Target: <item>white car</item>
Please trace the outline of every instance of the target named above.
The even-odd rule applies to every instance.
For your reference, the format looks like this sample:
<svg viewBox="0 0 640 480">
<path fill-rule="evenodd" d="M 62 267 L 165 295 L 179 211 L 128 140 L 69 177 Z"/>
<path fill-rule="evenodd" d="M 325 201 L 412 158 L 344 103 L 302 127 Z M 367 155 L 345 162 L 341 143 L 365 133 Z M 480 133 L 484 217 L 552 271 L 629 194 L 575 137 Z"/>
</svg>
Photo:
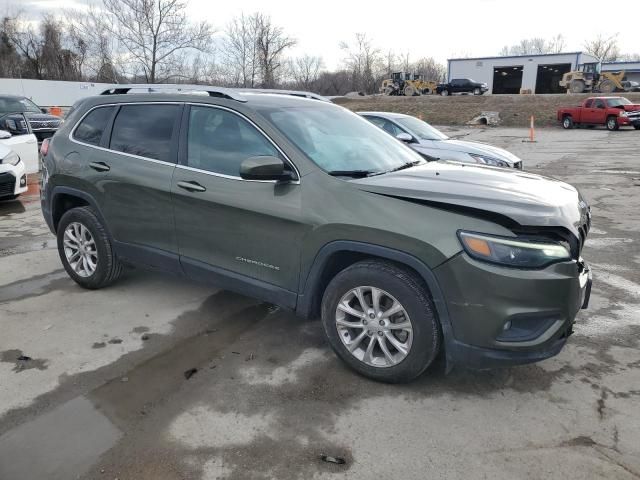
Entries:
<svg viewBox="0 0 640 480">
<path fill-rule="evenodd" d="M 27 177 L 25 169 L 25 164 L 17 153 L 10 146 L 6 144 L 6 141 L 11 139 L 10 133 L 4 131 L 0 131 L 0 200 L 14 199 L 19 195 L 27 191 Z"/>
<path fill-rule="evenodd" d="M 379 112 L 357 112 L 362 116 L 391 135 L 406 143 L 413 149 L 419 153 L 436 159 L 457 161 L 467 163 L 482 164 L 497 167 L 523 169 L 522 159 L 504 149 L 477 142 L 454 140 L 425 122 L 412 116 L 397 113 Z"/>
</svg>

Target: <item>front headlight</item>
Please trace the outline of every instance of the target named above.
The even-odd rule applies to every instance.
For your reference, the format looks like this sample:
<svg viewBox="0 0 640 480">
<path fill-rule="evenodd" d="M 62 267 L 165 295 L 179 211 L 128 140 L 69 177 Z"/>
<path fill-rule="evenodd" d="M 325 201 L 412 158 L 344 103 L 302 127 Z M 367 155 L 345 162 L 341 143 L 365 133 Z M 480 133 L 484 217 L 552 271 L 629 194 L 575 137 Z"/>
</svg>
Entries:
<svg viewBox="0 0 640 480">
<path fill-rule="evenodd" d="M 468 154 L 478 163 L 497 167 L 508 168 L 510 165 L 506 162 L 502 160 L 496 158 L 483 155 L 475 154 Z"/>
<path fill-rule="evenodd" d="M 14 152 L 12 151 L 0 161 L 0 163 L 13 165 L 13 166 L 17 165 L 20 161 L 20 157 Z"/>
<path fill-rule="evenodd" d="M 619 112 L 619 116 L 622 117 L 626 117 L 628 116 L 628 112 L 627 112 L 623 110 L 622 110 Z"/>
<path fill-rule="evenodd" d="M 531 241 L 516 238 L 502 237 L 463 231 L 459 231 L 458 235 L 462 245 L 467 254 L 476 259 L 505 266 L 519 268 L 542 268 L 553 263 L 570 260 L 571 256 L 569 250 L 563 245 L 559 243 Z"/>
</svg>

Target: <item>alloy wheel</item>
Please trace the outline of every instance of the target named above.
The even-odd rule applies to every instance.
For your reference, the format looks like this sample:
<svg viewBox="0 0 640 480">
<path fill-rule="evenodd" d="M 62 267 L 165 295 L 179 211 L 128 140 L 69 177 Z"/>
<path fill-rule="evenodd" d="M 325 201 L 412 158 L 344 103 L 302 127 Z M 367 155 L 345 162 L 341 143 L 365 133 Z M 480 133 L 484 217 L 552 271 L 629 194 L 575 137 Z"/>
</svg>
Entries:
<svg viewBox="0 0 640 480">
<path fill-rule="evenodd" d="M 72 222 L 65 228 L 63 241 L 64 253 L 67 261 L 75 273 L 82 277 L 90 277 L 96 270 L 98 262 L 98 253 L 94 238 L 89 230 L 82 224 L 78 222 Z"/>
<path fill-rule="evenodd" d="M 408 314 L 402 304 L 386 291 L 372 286 L 361 286 L 349 290 L 340 300 L 336 308 L 335 321 L 338 335 L 346 349 L 356 358 L 369 366 L 378 367 L 390 367 L 396 365 L 406 358 L 410 351 L 413 339 L 413 326 Z"/>
</svg>

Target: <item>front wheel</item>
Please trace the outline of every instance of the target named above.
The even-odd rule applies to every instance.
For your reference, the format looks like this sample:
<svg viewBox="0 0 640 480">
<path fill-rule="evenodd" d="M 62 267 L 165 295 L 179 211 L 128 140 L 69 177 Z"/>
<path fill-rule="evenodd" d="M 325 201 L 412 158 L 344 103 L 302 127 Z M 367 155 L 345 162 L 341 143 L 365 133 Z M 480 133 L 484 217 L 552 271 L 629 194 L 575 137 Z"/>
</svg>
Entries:
<svg viewBox="0 0 640 480">
<path fill-rule="evenodd" d="M 392 383 L 407 382 L 417 377 L 433 362 L 440 348 L 441 333 L 435 310 L 423 281 L 414 273 L 390 262 L 372 260 L 359 262 L 342 271 L 331 280 L 324 294 L 322 304 L 322 322 L 331 347 L 344 362 L 357 372 L 374 380 Z"/>
<path fill-rule="evenodd" d="M 473 90 L 473 94 L 476 95 L 481 95 L 481 90 L 480 88 L 476 88 Z"/>
<path fill-rule="evenodd" d="M 441 96 L 447 96 L 449 95 L 449 91 L 445 89 L 440 92 Z"/>
<path fill-rule="evenodd" d="M 608 117 L 606 122 L 606 126 L 609 131 L 615 131 L 619 129 L 619 127 L 617 119 L 615 116 L 612 116 Z"/>
<path fill-rule="evenodd" d="M 113 251 L 112 245 L 106 230 L 94 212 L 90 207 L 78 207 L 68 211 L 62 216 L 57 229 L 57 242 L 59 254 L 64 267 L 68 274 L 78 285 L 88 289 L 96 289 L 104 287 L 112 283 L 119 277 L 122 268 Z"/>
</svg>

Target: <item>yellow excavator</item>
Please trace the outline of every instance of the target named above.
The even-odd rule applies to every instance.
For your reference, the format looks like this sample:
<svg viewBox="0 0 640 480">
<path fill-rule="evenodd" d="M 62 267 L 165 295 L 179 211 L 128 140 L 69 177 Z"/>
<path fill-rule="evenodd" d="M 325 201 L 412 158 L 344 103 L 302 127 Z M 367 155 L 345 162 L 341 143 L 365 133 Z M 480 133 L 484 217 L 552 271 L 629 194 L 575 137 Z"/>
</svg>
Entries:
<svg viewBox="0 0 640 480">
<path fill-rule="evenodd" d="M 611 93 L 617 91 L 626 91 L 622 82 L 626 73 L 625 71 L 613 72 L 601 72 L 601 63 L 588 63 L 579 66 L 578 70 L 565 73 L 559 83 L 561 87 L 566 89 L 568 93 L 598 92 L 605 93 Z"/>
<path fill-rule="evenodd" d="M 407 96 L 428 95 L 436 92 L 437 82 L 424 80 L 423 75 L 408 73 L 410 72 L 394 72 L 390 79 L 384 79 L 379 91 L 385 95 L 402 95 Z"/>
</svg>

